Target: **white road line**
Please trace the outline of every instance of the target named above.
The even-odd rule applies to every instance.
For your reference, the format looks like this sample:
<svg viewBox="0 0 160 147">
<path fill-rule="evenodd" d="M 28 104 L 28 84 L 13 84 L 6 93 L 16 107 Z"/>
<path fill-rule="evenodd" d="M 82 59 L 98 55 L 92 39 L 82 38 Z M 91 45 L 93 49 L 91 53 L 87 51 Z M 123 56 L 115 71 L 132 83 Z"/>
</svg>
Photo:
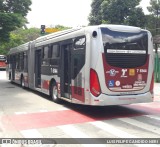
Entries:
<svg viewBox="0 0 160 147">
<path fill-rule="evenodd" d="M 155 126 L 150 125 L 146 123 L 141 122 L 130 118 L 119 118 L 118 120 L 125 122 L 134 126 L 136 126 L 140 128 L 145 129 L 145 130 L 153 132 L 157 134 L 160 134 L 160 128 Z"/>
<path fill-rule="evenodd" d="M 16 115 L 27 114 L 27 112 L 15 112 Z"/>
<path fill-rule="evenodd" d="M 22 112 L 24 111 L 20 112 L 14 112 L 14 114 L 18 115 L 25 114 L 36 113 L 43 112 L 41 113 L 46 112 L 52 112 L 54 111 L 52 110 L 42 109 L 38 111 L 28 112 Z M 61 111 L 68 110 L 70 109 L 63 107 L 65 108 L 60 108 L 56 110 L 53 110 L 56 111 Z"/>
<path fill-rule="evenodd" d="M 136 136 L 129 134 L 121 130 L 120 130 L 113 126 L 109 124 L 99 121 L 94 121 L 96 122 L 88 122 L 91 124 L 103 130 L 104 131 L 106 131 L 118 137 L 123 138 L 136 138 Z"/>
<path fill-rule="evenodd" d="M 158 117 L 159 116 L 149 115 L 145 115 L 145 116 L 150 118 L 153 119 L 160 120 L 160 116 Z"/>
<path fill-rule="evenodd" d="M 42 110 L 39 111 L 41 112 L 48 112 L 48 110 L 44 109 Z"/>
<path fill-rule="evenodd" d="M 19 132 L 23 135 L 24 138 L 43 138 L 42 134 L 41 134 L 35 129 L 32 129 L 28 130 L 23 130 Z"/>
<path fill-rule="evenodd" d="M 133 135 L 130 134 L 119 129 L 118 129 L 114 126 L 100 121 L 96 121 L 94 122 L 88 122 L 91 124 L 97 127 L 98 128 L 102 129 L 104 131 L 109 132 L 109 133 L 114 135 L 115 136 L 119 137 L 120 138 L 138 138 L 137 136 Z M 152 147 L 150 146 L 155 147 L 159 147 L 158 145 L 150 144 L 133 144 L 136 146 L 141 147 L 145 147 L 143 146 L 148 147 Z"/>
<path fill-rule="evenodd" d="M 76 128 L 72 125 L 65 125 L 61 126 L 58 126 L 58 128 L 59 128 L 65 133 L 73 138 L 89 138 L 91 137 L 87 135 L 78 129 Z M 106 145 L 98 144 L 82 144 L 82 146 L 87 147 L 98 147 L 96 146 L 101 147 L 106 147 Z M 78 140 L 77 141 L 78 143 Z"/>
</svg>

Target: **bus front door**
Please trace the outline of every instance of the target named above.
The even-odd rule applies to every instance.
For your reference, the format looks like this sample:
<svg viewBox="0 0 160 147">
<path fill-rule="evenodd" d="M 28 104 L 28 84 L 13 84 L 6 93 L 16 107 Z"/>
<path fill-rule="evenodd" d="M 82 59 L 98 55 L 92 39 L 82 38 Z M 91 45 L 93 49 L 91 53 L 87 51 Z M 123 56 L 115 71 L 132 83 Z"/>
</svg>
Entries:
<svg viewBox="0 0 160 147">
<path fill-rule="evenodd" d="M 61 88 L 60 86 L 61 90 L 61 95 L 62 97 L 70 99 L 71 95 L 71 44 L 65 44 L 61 46 L 62 52 L 62 63 L 61 74 L 61 78 L 60 82 Z"/>
<path fill-rule="evenodd" d="M 36 50 L 35 53 L 35 87 L 37 88 L 41 88 L 41 50 L 39 49 L 40 50 Z"/>
</svg>

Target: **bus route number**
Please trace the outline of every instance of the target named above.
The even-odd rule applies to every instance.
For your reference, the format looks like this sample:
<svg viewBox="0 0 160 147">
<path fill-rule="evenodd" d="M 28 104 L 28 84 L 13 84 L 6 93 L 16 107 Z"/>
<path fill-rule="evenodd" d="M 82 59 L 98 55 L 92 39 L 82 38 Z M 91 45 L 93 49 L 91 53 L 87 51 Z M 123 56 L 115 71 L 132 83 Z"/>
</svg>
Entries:
<svg viewBox="0 0 160 147">
<path fill-rule="evenodd" d="M 54 68 L 51 68 L 51 73 L 56 74 L 58 73 L 58 69 Z"/>
</svg>

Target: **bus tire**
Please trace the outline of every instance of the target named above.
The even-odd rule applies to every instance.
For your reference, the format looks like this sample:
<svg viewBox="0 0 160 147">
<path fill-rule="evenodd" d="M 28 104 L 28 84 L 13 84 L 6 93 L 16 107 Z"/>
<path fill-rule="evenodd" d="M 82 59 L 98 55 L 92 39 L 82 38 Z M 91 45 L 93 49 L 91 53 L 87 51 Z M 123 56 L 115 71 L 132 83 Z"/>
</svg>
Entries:
<svg viewBox="0 0 160 147">
<path fill-rule="evenodd" d="M 51 96 L 52 100 L 56 103 L 60 103 L 60 99 L 58 97 L 58 91 L 57 86 L 55 82 L 52 82 L 51 85 Z"/>
<path fill-rule="evenodd" d="M 25 83 L 23 75 L 21 78 L 21 87 L 24 88 L 25 88 Z"/>
<path fill-rule="evenodd" d="M 11 73 L 9 71 L 9 80 L 11 80 Z"/>
</svg>

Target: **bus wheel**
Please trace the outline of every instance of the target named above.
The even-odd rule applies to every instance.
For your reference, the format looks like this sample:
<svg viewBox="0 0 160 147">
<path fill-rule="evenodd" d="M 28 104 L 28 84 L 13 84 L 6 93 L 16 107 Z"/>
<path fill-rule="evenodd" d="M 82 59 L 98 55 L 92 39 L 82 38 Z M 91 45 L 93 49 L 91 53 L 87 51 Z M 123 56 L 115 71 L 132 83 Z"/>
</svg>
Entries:
<svg viewBox="0 0 160 147">
<path fill-rule="evenodd" d="M 9 80 L 11 80 L 11 73 L 9 73 Z"/>
<path fill-rule="evenodd" d="M 21 87 L 24 88 L 25 87 L 25 83 L 23 75 L 21 78 Z"/>
<path fill-rule="evenodd" d="M 51 97 L 54 102 L 59 103 L 60 101 L 60 99 L 58 97 L 58 90 L 56 84 L 57 83 L 52 82 L 51 87 Z"/>
</svg>

